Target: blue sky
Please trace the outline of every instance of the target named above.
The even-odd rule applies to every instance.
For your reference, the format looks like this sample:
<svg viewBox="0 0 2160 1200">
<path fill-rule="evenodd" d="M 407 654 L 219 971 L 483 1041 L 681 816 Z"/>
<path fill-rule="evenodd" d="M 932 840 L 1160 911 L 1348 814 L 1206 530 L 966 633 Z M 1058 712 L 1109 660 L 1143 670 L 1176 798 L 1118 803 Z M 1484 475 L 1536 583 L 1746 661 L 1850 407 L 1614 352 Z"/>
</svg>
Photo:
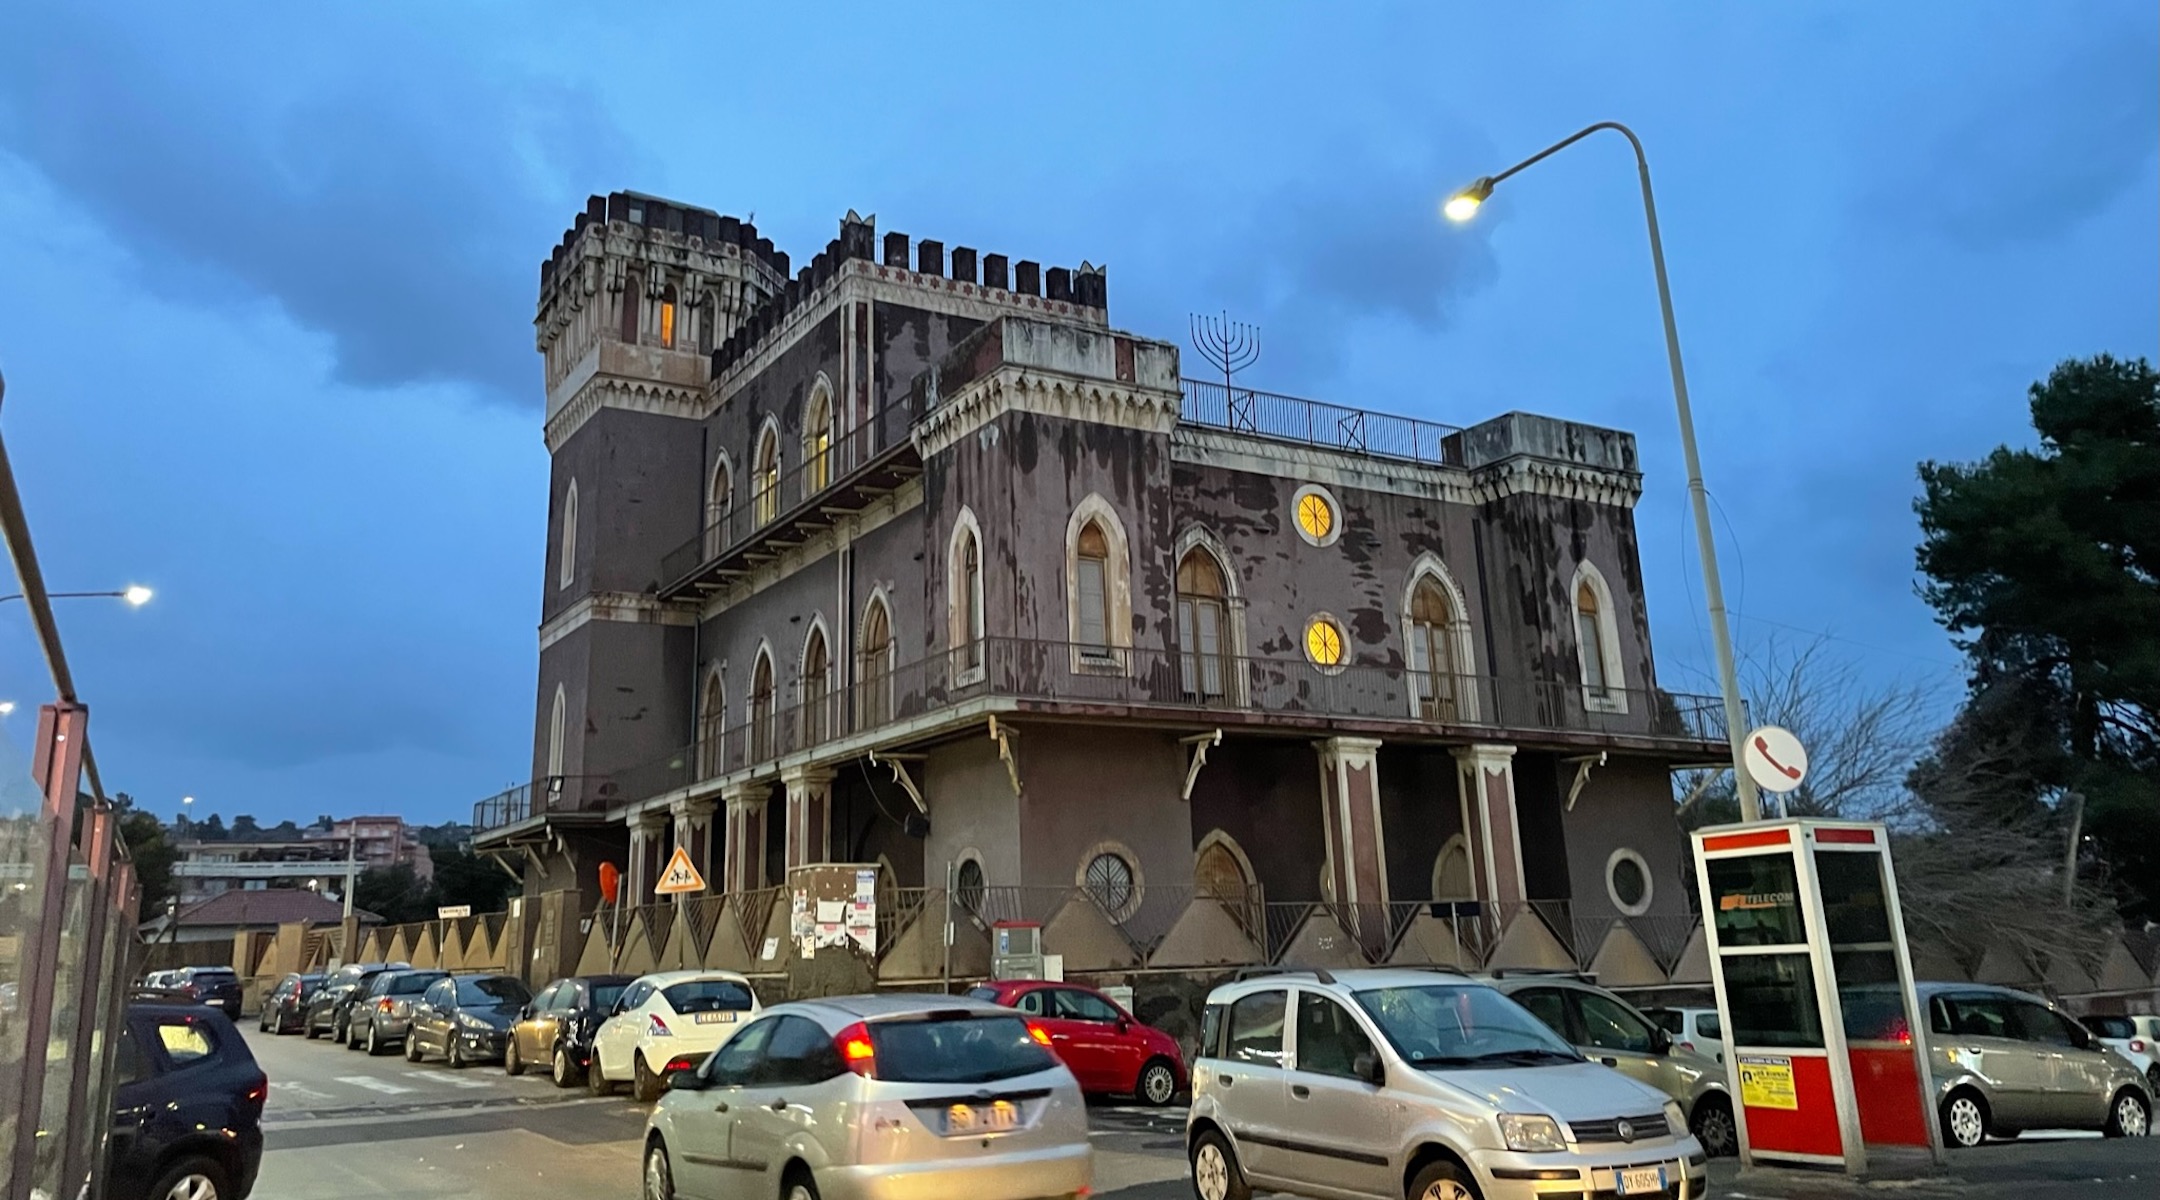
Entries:
<svg viewBox="0 0 2160 1200">
<path fill-rule="evenodd" d="M 1629 121 L 1649 145 L 1727 580 L 1743 650 L 1786 626 L 1833 633 L 1874 679 L 1915 678 L 1956 694 L 1958 656 L 1912 593 L 1914 464 L 2029 440 L 2023 389 L 2063 356 L 2160 354 L 2160 31 L 2150 2 L 1959 3 L 1077 6 L 668 8 L 618 20 L 591 6 L 363 4 L 300 20 L 286 6 L 10 5 L 0 15 L 0 336 L 5 434 L 53 587 L 157 586 L 149 608 L 75 601 L 61 615 L 107 783 L 155 808 L 279 818 L 382 809 L 440 821 L 519 777 L 529 764 L 547 470 L 531 326 L 537 264 L 590 193 L 635 188 L 745 216 L 803 261 L 854 207 L 891 229 L 1054 263 L 1107 262 L 1116 324 L 1182 343 L 1188 311 L 1228 310 L 1265 328 L 1255 386 L 1466 425 L 1517 407 L 1636 431 L 1648 478 L 1638 516 L 1663 683 L 1696 685 L 1709 653 L 1640 206 L 1625 144 L 1601 136 L 1509 182 L 1472 227 L 1446 227 L 1434 207 L 1448 191 L 1598 119 Z M 26 704 L 0 728 L 20 746 L 48 686 L 19 604 L 0 607 L 0 695 Z"/>
</svg>

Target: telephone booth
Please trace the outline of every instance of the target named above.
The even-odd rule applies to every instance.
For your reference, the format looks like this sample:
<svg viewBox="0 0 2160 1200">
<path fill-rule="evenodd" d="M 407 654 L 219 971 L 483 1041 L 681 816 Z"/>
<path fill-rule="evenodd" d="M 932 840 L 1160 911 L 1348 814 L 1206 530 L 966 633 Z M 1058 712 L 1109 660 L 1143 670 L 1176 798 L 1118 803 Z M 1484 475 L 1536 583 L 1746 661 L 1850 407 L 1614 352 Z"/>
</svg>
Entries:
<svg viewBox="0 0 2160 1200">
<path fill-rule="evenodd" d="M 1704 828 L 1693 835 L 1695 865 L 1744 1165 L 1763 1163 L 1866 1170 L 1869 1145 L 1924 1148 L 1940 1159 L 1941 1143 L 1928 1075 L 1927 1024 L 1917 1003 L 1886 832 L 1880 823 L 1809 819 Z"/>
</svg>

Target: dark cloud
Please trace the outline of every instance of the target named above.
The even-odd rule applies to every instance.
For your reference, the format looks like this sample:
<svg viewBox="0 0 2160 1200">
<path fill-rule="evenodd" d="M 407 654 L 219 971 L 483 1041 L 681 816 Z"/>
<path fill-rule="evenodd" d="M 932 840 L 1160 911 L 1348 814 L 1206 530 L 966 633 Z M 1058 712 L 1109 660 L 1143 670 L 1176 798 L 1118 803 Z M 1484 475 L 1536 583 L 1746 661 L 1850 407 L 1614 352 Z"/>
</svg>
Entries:
<svg viewBox="0 0 2160 1200">
<path fill-rule="evenodd" d="M 339 380 L 369 387 L 443 381 L 475 385 L 493 398 L 533 404 L 539 397 L 529 327 L 538 257 L 559 235 L 587 189 L 632 157 L 596 98 L 542 79 L 494 76 L 434 54 L 419 37 L 355 30 L 339 68 L 312 79 L 304 65 L 254 59 L 244 44 L 213 57 L 172 52 L 177 43 L 134 28 L 102 27 L 60 7 L 25 5 L 0 22 L 0 147 L 31 164 L 134 254 L 150 287 L 199 304 L 207 277 L 227 280 L 226 299 L 268 297 L 298 323 L 329 336 Z"/>
<path fill-rule="evenodd" d="M 2027 42 L 1979 87 L 1957 97 L 1957 106 L 1913 121 L 1911 139 L 1885 142 L 1876 185 L 1862 197 L 1871 214 L 1892 226 L 1926 226 L 1968 250 L 2046 241 L 2109 206 L 2141 177 L 2156 149 L 2155 128 L 2160 125 L 2160 36 L 2147 7 L 2144 17 L 2132 20 L 2077 20 L 2057 45 L 2042 37 Z"/>
</svg>

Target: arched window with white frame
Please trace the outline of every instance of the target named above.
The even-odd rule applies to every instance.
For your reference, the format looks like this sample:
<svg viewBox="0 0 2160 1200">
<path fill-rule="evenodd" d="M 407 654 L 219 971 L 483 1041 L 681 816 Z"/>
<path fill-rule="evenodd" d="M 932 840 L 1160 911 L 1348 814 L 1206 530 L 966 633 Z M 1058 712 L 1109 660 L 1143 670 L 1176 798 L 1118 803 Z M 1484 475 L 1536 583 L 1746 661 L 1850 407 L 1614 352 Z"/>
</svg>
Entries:
<svg viewBox="0 0 2160 1200">
<path fill-rule="evenodd" d="M 957 682 L 966 683 L 979 679 L 985 668 L 984 645 L 986 634 L 983 551 L 980 529 L 971 510 L 963 507 L 954 528 L 948 550 L 948 611 L 951 623 L 950 644 L 954 652 L 951 664 L 957 675 Z"/>
<path fill-rule="evenodd" d="M 732 466 L 726 454 L 717 456 L 709 486 L 705 525 L 706 529 L 705 553 L 708 558 L 716 555 L 722 550 L 729 539 L 728 519 L 732 510 Z"/>
<path fill-rule="evenodd" d="M 881 590 L 874 593 L 867 604 L 859 638 L 859 656 L 857 719 L 859 728 L 873 728 L 891 719 L 894 644 L 889 607 Z"/>
<path fill-rule="evenodd" d="M 697 756 L 700 778 L 707 778 L 721 773 L 724 768 L 725 692 L 721 670 L 716 664 L 708 673 L 700 697 Z"/>
<path fill-rule="evenodd" d="M 569 589 L 575 580 L 579 517 L 578 486 L 574 476 L 566 488 L 562 510 L 559 551 L 558 586 L 562 589 Z"/>
<path fill-rule="evenodd" d="M 1585 705 L 1592 711 L 1626 713 L 1628 706 L 1623 664 L 1620 652 L 1616 611 L 1610 588 L 1601 572 L 1586 559 L 1578 567 L 1570 587 L 1580 674 Z"/>
<path fill-rule="evenodd" d="M 833 411 L 829 389 L 821 379 L 813 391 L 805 410 L 803 433 L 803 448 L 804 496 L 824 490 L 832 481 Z"/>
<path fill-rule="evenodd" d="M 549 781 L 561 777 L 565 770 L 568 713 L 566 692 L 563 685 L 558 684 L 554 694 L 550 715 L 547 745 L 545 774 Z"/>
<path fill-rule="evenodd" d="M 1474 873 L 1467 840 L 1462 834 L 1458 833 L 1449 838 L 1436 857 L 1431 878 L 1431 900 L 1439 902 L 1469 902 L 1477 899 Z"/>
<path fill-rule="evenodd" d="M 776 519 L 780 502 L 781 451 L 779 431 L 775 425 L 768 423 L 761 433 L 753 461 L 752 498 L 755 526 L 762 527 Z"/>
<path fill-rule="evenodd" d="M 772 658 L 769 648 L 761 646 L 754 664 L 749 701 L 749 760 L 753 765 L 772 757 L 775 750 L 774 728 L 776 708 L 776 693 Z"/>
<path fill-rule="evenodd" d="M 1099 494 L 1091 493 L 1076 506 L 1069 521 L 1066 541 L 1068 634 L 1072 647 L 1073 670 L 1097 670 L 1118 665 L 1118 652 L 1131 646 L 1130 547 L 1118 512 Z"/>
<path fill-rule="evenodd" d="M 1427 552 L 1413 564 L 1404 603 L 1404 647 L 1415 718 L 1438 723 L 1454 723 L 1476 719 L 1479 710 L 1470 624 L 1462 591 L 1437 555 Z"/>
<path fill-rule="evenodd" d="M 829 648 L 822 621 L 814 619 L 806 637 L 801 665 L 801 716 L 799 724 L 803 747 L 815 746 L 823 742 L 836 726 L 830 711 L 833 695 L 831 685 Z"/>
<path fill-rule="evenodd" d="M 1176 611 L 1182 690 L 1187 696 L 1202 699 L 1225 698 L 1233 674 L 1227 586 L 1224 573 L 1214 555 L 1205 547 L 1193 546 L 1179 561 L 1176 577 Z"/>
</svg>

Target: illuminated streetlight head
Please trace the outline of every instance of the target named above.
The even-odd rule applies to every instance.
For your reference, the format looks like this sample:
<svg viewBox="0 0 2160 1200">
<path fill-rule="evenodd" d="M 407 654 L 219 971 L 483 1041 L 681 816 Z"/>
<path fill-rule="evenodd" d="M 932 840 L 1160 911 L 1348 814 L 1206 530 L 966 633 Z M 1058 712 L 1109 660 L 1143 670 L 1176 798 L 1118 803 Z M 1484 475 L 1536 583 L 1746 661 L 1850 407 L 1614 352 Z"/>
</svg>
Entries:
<svg viewBox="0 0 2160 1200">
<path fill-rule="evenodd" d="M 1482 177 L 1448 199 L 1443 206 L 1443 212 L 1451 221 L 1466 222 L 1476 214 L 1484 201 L 1489 198 L 1493 190 L 1493 181 L 1488 177 Z"/>
<path fill-rule="evenodd" d="M 135 584 L 127 587 L 123 593 L 123 597 L 128 604 L 139 607 L 148 602 L 154 595 L 153 589 L 143 585 Z"/>
</svg>

